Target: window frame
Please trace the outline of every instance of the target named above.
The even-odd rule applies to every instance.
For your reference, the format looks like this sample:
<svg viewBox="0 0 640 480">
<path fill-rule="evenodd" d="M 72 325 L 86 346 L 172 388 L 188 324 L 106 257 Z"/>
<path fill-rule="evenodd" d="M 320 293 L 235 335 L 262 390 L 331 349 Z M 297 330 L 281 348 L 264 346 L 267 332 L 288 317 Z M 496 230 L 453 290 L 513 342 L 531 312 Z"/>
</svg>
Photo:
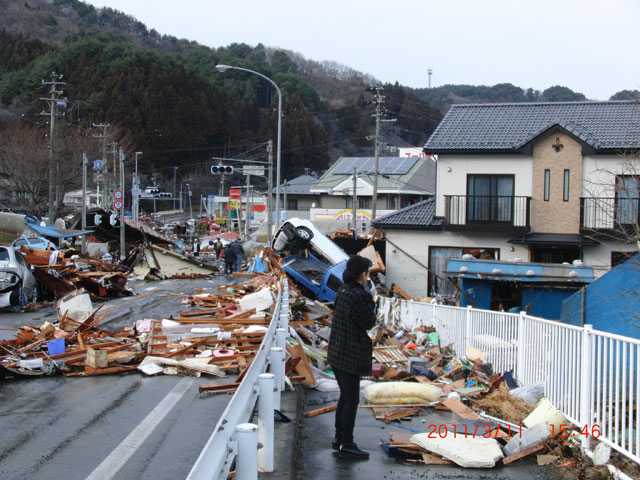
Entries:
<svg viewBox="0 0 640 480">
<path fill-rule="evenodd" d="M 545 169 L 544 172 L 543 194 L 543 201 L 547 202 L 550 201 L 550 169 Z"/>
</svg>

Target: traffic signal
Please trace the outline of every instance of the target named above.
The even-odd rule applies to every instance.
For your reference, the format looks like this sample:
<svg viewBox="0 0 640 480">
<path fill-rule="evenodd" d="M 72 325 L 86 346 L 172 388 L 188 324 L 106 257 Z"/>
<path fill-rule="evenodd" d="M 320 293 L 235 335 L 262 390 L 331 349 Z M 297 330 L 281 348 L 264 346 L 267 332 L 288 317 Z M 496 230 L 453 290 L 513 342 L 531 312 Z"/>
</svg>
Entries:
<svg viewBox="0 0 640 480">
<path fill-rule="evenodd" d="M 163 193 L 158 193 L 157 196 L 159 198 L 170 198 L 172 197 L 172 193 L 168 192 L 161 192 Z"/>
<path fill-rule="evenodd" d="M 233 174 L 234 172 L 234 167 L 232 166 L 218 165 L 213 165 L 215 166 L 211 166 L 211 173 L 215 175 L 220 174 Z"/>
<path fill-rule="evenodd" d="M 158 194 L 159 192 L 159 188 L 157 187 L 146 187 L 145 189 L 145 193 L 150 194 Z"/>
</svg>

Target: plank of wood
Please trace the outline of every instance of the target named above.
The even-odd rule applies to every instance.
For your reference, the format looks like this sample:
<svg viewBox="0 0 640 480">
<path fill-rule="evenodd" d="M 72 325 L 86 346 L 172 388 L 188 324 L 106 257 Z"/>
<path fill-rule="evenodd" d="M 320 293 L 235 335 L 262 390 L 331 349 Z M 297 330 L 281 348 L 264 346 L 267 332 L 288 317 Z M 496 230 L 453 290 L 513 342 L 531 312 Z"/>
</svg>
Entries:
<svg viewBox="0 0 640 480">
<path fill-rule="evenodd" d="M 504 465 L 506 465 L 513 462 L 526 457 L 532 454 L 542 450 L 548 447 L 545 441 L 539 443 L 521 451 L 517 453 L 506 457 L 502 459 Z"/>
<path fill-rule="evenodd" d="M 392 284 L 391 291 L 395 292 L 396 293 L 403 298 L 407 300 L 415 300 L 413 296 L 410 295 L 396 284 Z"/>
<path fill-rule="evenodd" d="M 304 414 L 304 418 L 309 418 L 317 416 L 326 413 L 332 412 L 336 410 L 337 406 L 338 405 L 332 405 L 325 407 L 306 412 Z"/>
<path fill-rule="evenodd" d="M 287 345 L 287 349 L 290 354 L 292 359 L 299 359 L 300 361 L 295 365 L 294 370 L 300 375 L 305 376 L 305 381 L 303 381 L 303 385 L 308 386 L 316 384 L 316 380 L 307 358 L 301 346 L 302 345 Z"/>
<path fill-rule="evenodd" d="M 443 402 L 443 406 L 444 405 L 461 418 L 469 420 L 480 420 L 478 414 L 465 405 L 460 401 L 454 398 L 450 398 Z"/>
<path fill-rule="evenodd" d="M 240 384 L 240 382 L 235 382 L 233 383 L 219 384 L 201 385 L 199 388 L 199 392 L 208 391 L 215 391 L 233 389 L 237 388 Z"/>
</svg>

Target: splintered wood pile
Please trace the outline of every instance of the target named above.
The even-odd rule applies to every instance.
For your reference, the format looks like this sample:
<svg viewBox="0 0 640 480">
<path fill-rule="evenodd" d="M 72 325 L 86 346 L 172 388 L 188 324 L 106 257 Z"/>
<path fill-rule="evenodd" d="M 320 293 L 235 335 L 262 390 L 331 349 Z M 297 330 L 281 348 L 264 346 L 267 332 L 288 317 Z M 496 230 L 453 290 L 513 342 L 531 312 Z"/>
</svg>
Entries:
<svg viewBox="0 0 640 480">
<path fill-rule="evenodd" d="M 0 367 L 5 375 L 43 375 L 60 371 L 68 376 L 81 376 L 117 373 L 138 369 L 147 374 L 165 373 L 198 376 L 202 373 L 217 376 L 238 373 L 242 377 L 256 354 L 271 320 L 278 286 L 278 274 L 259 274 L 245 280 L 240 284 L 220 287 L 218 291 L 208 292 L 201 290 L 185 298 L 186 302 L 197 308 L 180 313 L 176 319 L 144 319 L 118 332 L 108 332 L 97 327 L 108 316 L 99 314 L 103 304 L 82 321 L 73 320 L 65 314 L 60 316 L 58 326 L 48 322 L 39 327 L 21 327 L 15 339 L 0 342 Z M 228 388 L 215 387 L 214 391 L 225 392 L 235 389 L 233 385 Z M 202 391 L 211 389 L 205 386 Z"/>
</svg>

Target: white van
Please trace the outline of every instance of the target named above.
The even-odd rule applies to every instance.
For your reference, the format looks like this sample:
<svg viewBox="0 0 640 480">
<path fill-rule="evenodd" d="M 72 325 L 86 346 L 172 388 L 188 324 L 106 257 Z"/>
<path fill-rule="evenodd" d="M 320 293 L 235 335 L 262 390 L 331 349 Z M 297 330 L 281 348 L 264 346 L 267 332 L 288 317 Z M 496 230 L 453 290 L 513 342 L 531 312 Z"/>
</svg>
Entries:
<svg viewBox="0 0 640 480">
<path fill-rule="evenodd" d="M 278 254 L 287 251 L 291 253 L 307 248 L 311 249 L 315 255 L 320 257 L 330 265 L 334 265 L 341 262 L 348 260 L 349 256 L 335 243 L 315 226 L 311 221 L 300 218 L 291 218 L 284 222 L 280 227 L 273 238 L 272 247 Z"/>
</svg>

